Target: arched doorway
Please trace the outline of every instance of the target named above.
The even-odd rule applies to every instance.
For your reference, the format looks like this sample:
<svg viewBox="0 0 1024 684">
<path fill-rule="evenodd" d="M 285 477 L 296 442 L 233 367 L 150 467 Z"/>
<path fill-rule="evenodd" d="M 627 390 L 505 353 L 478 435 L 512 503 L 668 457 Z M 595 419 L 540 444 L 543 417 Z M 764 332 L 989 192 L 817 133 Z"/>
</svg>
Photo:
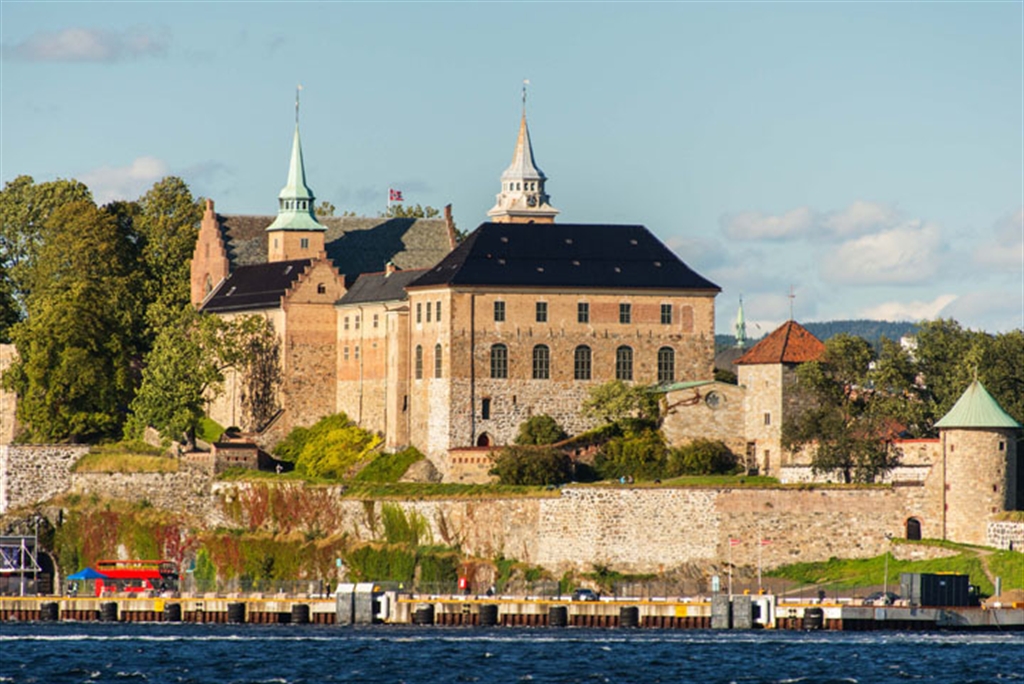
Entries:
<svg viewBox="0 0 1024 684">
<path fill-rule="evenodd" d="M 479 447 L 488 447 L 492 445 L 491 437 L 485 432 L 480 434 L 477 440 L 476 445 Z"/>
<path fill-rule="evenodd" d="M 906 540 L 921 540 L 922 538 L 921 523 L 919 519 L 911 517 L 906 522 Z"/>
</svg>

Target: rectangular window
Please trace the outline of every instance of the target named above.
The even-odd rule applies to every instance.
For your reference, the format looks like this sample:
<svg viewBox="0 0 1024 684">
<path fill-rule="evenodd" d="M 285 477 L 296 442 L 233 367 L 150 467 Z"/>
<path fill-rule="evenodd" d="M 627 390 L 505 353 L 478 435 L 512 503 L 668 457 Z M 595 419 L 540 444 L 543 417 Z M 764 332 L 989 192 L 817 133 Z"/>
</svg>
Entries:
<svg viewBox="0 0 1024 684">
<path fill-rule="evenodd" d="M 435 317 L 436 321 L 440 322 L 442 317 L 441 314 L 442 309 L 440 300 L 438 300 L 435 305 L 436 313 Z"/>
<path fill-rule="evenodd" d="M 589 303 L 583 302 L 579 302 L 577 309 L 577 317 L 578 323 L 589 323 Z"/>
<path fill-rule="evenodd" d="M 627 324 L 631 323 L 631 304 L 627 303 L 620 303 L 619 308 L 619 320 L 620 324 Z"/>
<path fill-rule="evenodd" d="M 343 320 L 343 324 L 344 330 L 349 330 L 349 317 L 345 316 Z"/>
<path fill-rule="evenodd" d="M 379 315 L 374 313 L 373 318 L 373 328 L 378 328 L 379 322 Z"/>
<path fill-rule="evenodd" d="M 353 357 L 355 361 L 358 361 L 360 357 L 360 348 L 357 344 L 353 349 Z"/>
<path fill-rule="evenodd" d="M 668 325 L 672 324 L 672 304 L 661 304 L 661 324 Z"/>
<path fill-rule="evenodd" d="M 348 362 L 349 358 L 349 354 L 350 352 L 349 347 L 345 346 L 343 349 L 343 360 Z"/>
<path fill-rule="evenodd" d="M 415 349 L 414 362 L 415 379 L 423 379 L 423 349 L 421 345 L 417 345 Z"/>
<path fill-rule="evenodd" d="M 481 402 L 481 418 L 485 420 L 490 419 L 491 409 L 491 398 L 483 398 Z"/>
<path fill-rule="evenodd" d="M 416 303 L 416 323 L 422 323 L 422 303 Z"/>
<path fill-rule="evenodd" d="M 505 301 L 494 301 L 494 318 L 495 322 L 505 322 Z"/>
<path fill-rule="evenodd" d="M 301 238 L 300 241 L 300 248 L 304 250 L 308 249 L 309 247 L 309 239 L 307 238 Z"/>
<path fill-rule="evenodd" d="M 770 426 L 771 424 L 771 416 L 770 412 L 765 412 L 764 415 L 764 425 L 766 426 Z"/>
<path fill-rule="evenodd" d="M 431 322 L 432 314 L 432 309 L 431 305 L 428 301 L 426 304 L 426 322 L 429 323 Z"/>
<path fill-rule="evenodd" d="M 354 329 L 359 331 L 360 327 L 360 317 L 361 316 L 358 315 L 354 316 Z"/>
<path fill-rule="evenodd" d="M 548 318 L 548 311 L 546 302 L 536 302 L 536 322 L 540 323 L 547 322 Z"/>
</svg>

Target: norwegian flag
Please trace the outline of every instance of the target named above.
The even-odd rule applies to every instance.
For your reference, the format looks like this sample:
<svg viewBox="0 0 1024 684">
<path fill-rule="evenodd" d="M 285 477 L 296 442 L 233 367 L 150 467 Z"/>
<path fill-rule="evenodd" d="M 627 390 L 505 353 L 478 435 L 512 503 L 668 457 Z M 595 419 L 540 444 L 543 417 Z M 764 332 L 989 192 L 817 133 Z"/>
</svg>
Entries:
<svg viewBox="0 0 1024 684">
<path fill-rule="evenodd" d="M 389 201 L 400 202 L 405 201 L 403 200 L 402 191 L 394 189 L 389 189 Z"/>
<path fill-rule="evenodd" d="M 730 538 L 729 541 L 730 546 L 736 546 L 740 544 L 742 540 L 738 539 Z"/>
</svg>

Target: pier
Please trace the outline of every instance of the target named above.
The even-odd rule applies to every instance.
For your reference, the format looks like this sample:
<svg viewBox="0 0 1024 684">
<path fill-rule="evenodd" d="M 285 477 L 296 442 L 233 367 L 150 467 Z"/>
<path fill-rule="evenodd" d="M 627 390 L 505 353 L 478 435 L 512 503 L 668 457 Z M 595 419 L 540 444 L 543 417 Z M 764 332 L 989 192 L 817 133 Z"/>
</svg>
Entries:
<svg viewBox="0 0 1024 684">
<path fill-rule="evenodd" d="M 995 607 L 954 607 L 866 606 L 843 601 L 790 600 L 770 595 L 717 595 L 708 599 L 642 599 L 620 598 L 584 602 L 552 597 L 437 596 L 375 591 L 373 585 L 342 585 L 337 594 L 326 598 L 275 596 L 217 597 L 0 597 L 0 621 L 73 621 L 347 625 L 356 624 L 401 624 L 429 626 L 583 628 L 695 629 L 735 630 L 756 629 L 853 631 L 892 630 L 1024 630 L 1024 604 Z"/>
</svg>

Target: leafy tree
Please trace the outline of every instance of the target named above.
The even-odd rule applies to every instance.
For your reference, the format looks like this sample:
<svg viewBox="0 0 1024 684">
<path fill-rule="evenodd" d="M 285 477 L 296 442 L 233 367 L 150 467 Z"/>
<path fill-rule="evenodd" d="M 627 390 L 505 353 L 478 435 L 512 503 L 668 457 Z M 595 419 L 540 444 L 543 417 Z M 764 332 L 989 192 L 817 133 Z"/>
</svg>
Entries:
<svg viewBox="0 0 1024 684">
<path fill-rule="evenodd" d="M 660 433 L 649 428 L 636 433 L 630 433 L 610 439 L 600 450 L 595 459 L 595 468 L 602 478 L 613 479 L 624 477 L 634 477 L 641 480 L 651 480 L 664 477 L 666 473 L 668 451 L 664 439 Z"/>
<path fill-rule="evenodd" d="M 0 194 L 0 261 L 7 268 L 19 298 L 25 295 L 24 272 L 31 271 L 37 257 L 37 250 L 44 239 L 44 227 L 55 210 L 69 203 L 79 201 L 92 202 L 92 195 L 85 185 L 77 181 L 60 179 L 37 185 L 32 177 L 23 174 L 6 184 Z"/>
<path fill-rule="evenodd" d="M 680 447 L 670 449 L 666 476 L 724 474 L 734 472 L 738 464 L 738 458 L 722 441 L 700 438 Z"/>
<path fill-rule="evenodd" d="M 260 429 L 272 419 L 279 408 L 277 396 L 281 382 L 280 343 L 270 320 L 259 316 L 246 316 L 235 320 L 229 328 L 225 346 L 222 352 L 225 364 L 233 366 L 242 374 L 243 386 L 241 405 L 246 426 L 255 429 Z"/>
<path fill-rule="evenodd" d="M 21 319 L 21 312 L 20 307 L 15 297 L 14 285 L 8 274 L 8 268 L 0 261 L 0 343 L 10 343 L 10 328 Z"/>
<path fill-rule="evenodd" d="M 783 446 L 796 452 L 809 448 L 813 470 L 817 473 L 841 472 L 845 481 L 870 482 L 899 463 L 900 451 L 891 444 L 893 421 L 885 412 L 886 402 L 880 398 L 880 391 L 872 389 L 871 364 L 874 360 L 874 351 L 864 339 L 841 334 L 827 340 L 822 360 L 802 364 L 797 370 L 798 392 L 806 408 L 783 425 Z"/>
<path fill-rule="evenodd" d="M 510 446 L 500 450 L 489 473 L 496 476 L 501 484 L 518 485 L 555 485 L 570 481 L 572 474 L 572 466 L 570 458 L 561 450 L 549 447 L 523 446 Z"/>
<path fill-rule="evenodd" d="M 390 218 L 434 218 L 440 214 L 440 210 L 429 205 L 424 207 L 419 204 L 414 205 L 392 204 L 387 211 L 384 212 L 384 216 Z"/>
<path fill-rule="evenodd" d="M 657 421 L 659 414 L 658 397 L 647 387 L 637 385 L 631 386 L 620 380 L 614 380 L 590 389 L 588 397 L 581 407 L 584 415 L 608 423 L 616 423 L 628 428 L 629 419 L 637 419 L 643 423 L 652 425 Z"/>
<path fill-rule="evenodd" d="M 565 439 L 567 435 L 564 431 L 550 415 L 540 414 L 532 417 L 521 424 L 515 443 L 519 445 L 541 445 L 552 444 Z"/>
<path fill-rule="evenodd" d="M 30 439 L 37 441 L 85 441 L 118 435 L 134 386 L 132 362 L 136 355 L 130 311 L 134 296 L 131 290 L 129 253 L 113 217 L 87 201 L 74 201 L 55 209 L 42 228 L 47 237 L 36 249 L 34 266 L 27 281 L 25 304 L 28 317 L 10 330 L 19 358 L 4 377 L 5 385 L 19 395 L 18 413 Z"/>
<path fill-rule="evenodd" d="M 329 217 L 335 215 L 336 207 L 331 203 L 323 199 L 315 208 L 315 215 L 318 217 Z"/>
<path fill-rule="evenodd" d="M 368 459 L 370 455 L 381 443 L 381 438 L 357 426 L 342 412 L 321 419 L 310 428 L 295 428 L 274 450 L 274 454 L 283 460 L 294 460 L 298 472 L 309 477 L 340 478 L 345 477 L 353 467 Z"/>
</svg>

